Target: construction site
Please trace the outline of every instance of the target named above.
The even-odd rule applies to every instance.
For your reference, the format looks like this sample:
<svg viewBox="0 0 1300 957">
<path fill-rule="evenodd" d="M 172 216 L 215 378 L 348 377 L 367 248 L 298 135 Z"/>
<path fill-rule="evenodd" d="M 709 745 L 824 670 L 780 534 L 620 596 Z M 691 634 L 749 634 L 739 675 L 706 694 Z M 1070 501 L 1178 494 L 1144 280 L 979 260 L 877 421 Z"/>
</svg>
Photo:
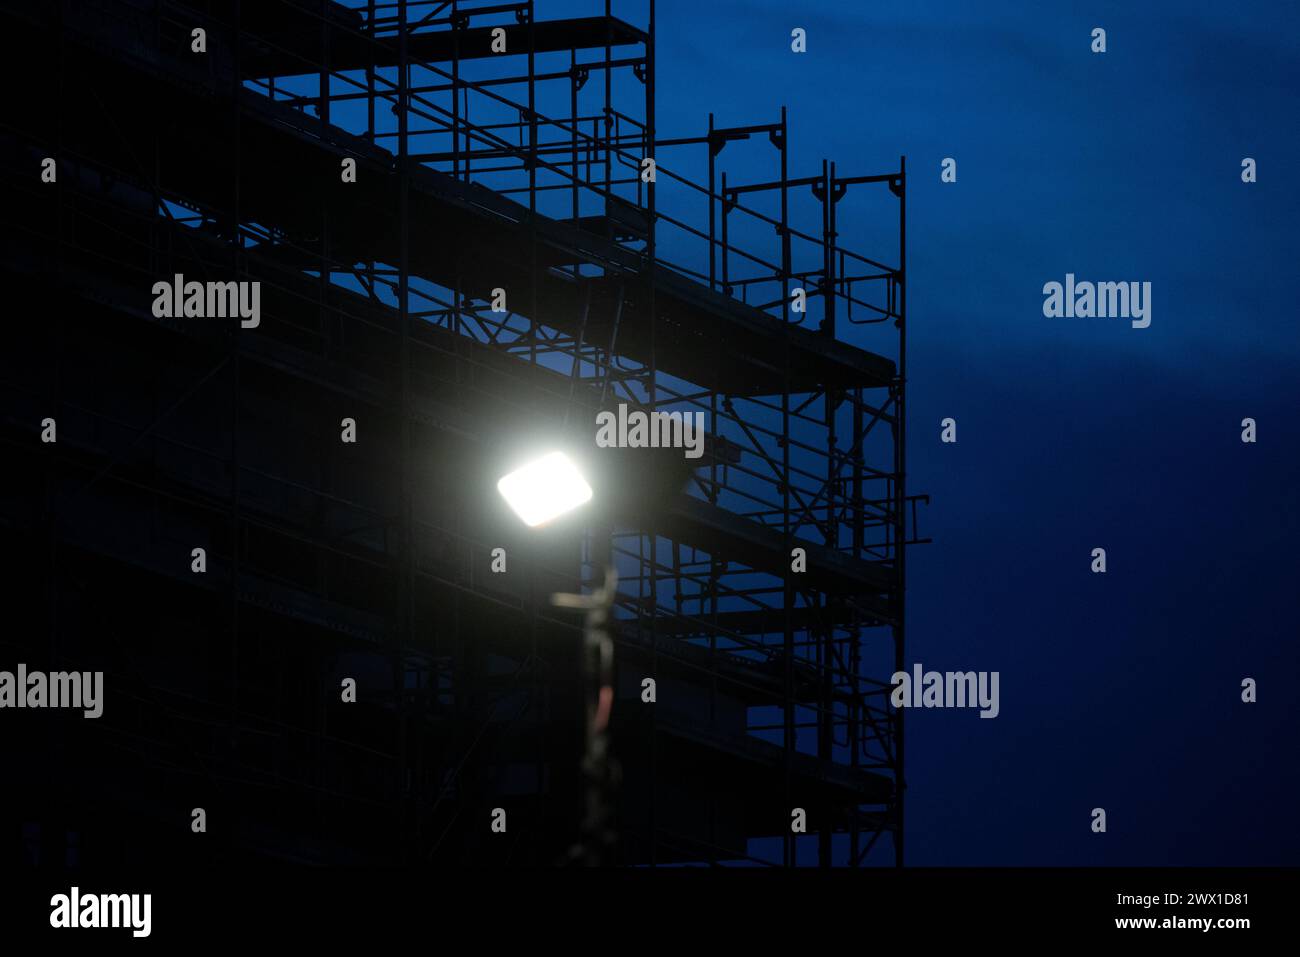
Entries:
<svg viewBox="0 0 1300 957">
<path fill-rule="evenodd" d="M 704 97 L 694 133 L 657 126 L 655 32 L 674 28 L 650 0 L 387 2 L 372 0 L 0 0 L 0 45 L 10 94 L 0 128 L 4 278 L 11 303 L 0 367 L 1 528 L 6 606 L 26 624 L 0 633 L 0 668 L 103 673 L 102 715 L 7 712 L 9 751 L 29 772 L 0 799 L 0 860 L 75 866 L 283 861 L 332 866 L 896 866 L 904 864 L 904 714 L 890 705 L 891 674 L 904 670 L 906 548 L 922 542 L 925 496 L 909 493 L 906 479 L 906 172 L 795 162 L 786 105 L 743 119 Z M 587 457 L 592 502 L 549 528 L 528 528 L 502 503 L 496 481 L 525 456 L 555 444 Z M 605 448 L 596 441 L 598 415 L 633 411 L 703 422 L 702 450 Z M 257 289 L 257 314 L 194 315 L 182 307 L 186 281 Z M 587 656 L 593 628 L 613 644 L 598 675 Z M 854 253 L 838 240 L 848 230 L 880 245 Z M 605 622 L 581 610 L 604 593 Z M 177 308 L 156 309 L 160 282 Z"/>
</svg>

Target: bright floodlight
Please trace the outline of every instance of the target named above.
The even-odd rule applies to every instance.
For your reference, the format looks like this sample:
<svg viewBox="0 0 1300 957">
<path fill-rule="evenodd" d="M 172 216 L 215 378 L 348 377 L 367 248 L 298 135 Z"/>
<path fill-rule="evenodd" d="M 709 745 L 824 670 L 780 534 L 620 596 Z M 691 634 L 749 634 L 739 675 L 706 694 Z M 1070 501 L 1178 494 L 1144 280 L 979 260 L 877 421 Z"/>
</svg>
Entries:
<svg viewBox="0 0 1300 957">
<path fill-rule="evenodd" d="M 527 525 L 535 528 L 589 501 L 594 493 L 572 462 L 560 452 L 553 452 L 512 472 L 499 480 L 498 489 L 509 505 Z"/>
</svg>

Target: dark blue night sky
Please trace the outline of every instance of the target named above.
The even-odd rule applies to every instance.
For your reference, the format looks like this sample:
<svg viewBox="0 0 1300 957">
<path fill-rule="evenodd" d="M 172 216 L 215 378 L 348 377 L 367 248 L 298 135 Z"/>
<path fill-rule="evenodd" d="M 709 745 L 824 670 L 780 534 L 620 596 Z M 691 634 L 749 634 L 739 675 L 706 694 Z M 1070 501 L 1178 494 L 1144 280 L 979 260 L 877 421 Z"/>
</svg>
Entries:
<svg viewBox="0 0 1300 957">
<path fill-rule="evenodd" d="M 959 709 L 909 712 L 907 861 L 911 864 L 1297 864 L 1297 652 L 1300 317 L 1297 292 L 1300 15 L 1292 4 L 1097 3 L 1052 10 L 1046 3 L 659 2 L 658 107 L 661 135 L 700 132 L 710 108 L 722 125 L 770 122 L 782 103 L 790 108 L 793 176 L 818 172 L 823 157 L 837 160 L 841 175 L 891 170 L 902 153 L 909 161 L 909 465 L 911 489 L 934 495 L 922 529 L 936 541 L 911 553 L 908 660 L 933 668 L 1001 671 L 1001 715 L 993 721 Z M 1152 325 L 1141 331 L 1118 319 L 1045 319 L 1042 285 L 1071 273 L 1090 280 L 1144 280 L 1153 283 Z M 847 213 L 841 227 L 845 246 L 871 254 L 867 226 Z M 808 54 L 789 53 L 790 29 L 808 30 Z M 958 444 L 939 444 L 939 421 L 957 419 Z M 1239 441 L 1244 416 L 1259 421 L 1258 444 Z M 1091 574 L 1089 553 L 1107 548 L 1108 574 Z M 1259 682 L 1259 703 L 1241 703 L 1240 680 Z M 1107 808 L 1108 833 L 1092 834 L 1089 812 Z M 942 158 L 958 160 L 958 182 L 940 183 Z M 1090 31 L 1106 28 L 1108 52 L 1090 53 Z M 1241 183 L 1241 159 L 1258 161 L 1258 183 Z"/>
</svg>

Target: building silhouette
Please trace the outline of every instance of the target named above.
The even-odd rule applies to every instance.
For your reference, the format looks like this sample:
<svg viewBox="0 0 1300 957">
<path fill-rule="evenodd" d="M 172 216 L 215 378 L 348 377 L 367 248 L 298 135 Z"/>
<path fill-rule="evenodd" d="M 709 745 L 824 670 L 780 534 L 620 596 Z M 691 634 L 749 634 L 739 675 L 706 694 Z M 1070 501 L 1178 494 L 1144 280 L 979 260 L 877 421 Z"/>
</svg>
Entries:
<svg viewBox="0 0 1300 957">
<path fill-rule="evenodd" d="M 656 127 L 654 6 L 597 3 L 591 16 L 546 21 L 545 2 L 67 0 L 0 4 L 0 38 L 13 95 L 0 134 L 6 285 L 15 304 L 2 356 L 5 493 L 0 500 L 7 605 L 29 622 L 0 636 L 0 666 L 105 672 L 104 716 L 15 712 L 15 759 L 32 770 L 0 805 L 9 858 L 46 863 L 291 860 L 323 864 L 551 864 L 569 860 L 585 808 L 582 618 L 550 597 L 593 590 L 607 561 L 618 571 L 608 781 L 610 863 L 902 863 L 904 746 L 901 714 L 889 705 L 890 673 L 903 668 L 905 556 L 921 501 L 905 489 L 905 170 L 843 177 L 829 161 L 806 177 L 790 172 L 787 118 L 667 137 Z M 555 437 L 610 463 L 588 514 L 541 533 L 527 529 L 503 506 L 492 483 L 520 452 Z M 618 408 L 703 414 L 703 456 L 595 452 L 595 414 Z M 259 283 L 257 325 L 229 316 L 157 316 L 155 283 Z M 838 218 L 847 195 L 877 204 L 888 247 L 876 260 L 840 247 Z M 772 175 L 740 180 L 725 164 L 740 151 Z M 39 80 L 21 71 L 35 50 L 46 67 Z M 791 833 L 794 808 L 806 812 L 807 836 Z M 190 831 L 195 807 L 208 816 L 201 840 Z M 490 829 L 493 809 L 506 811 L 505 834 Z"/>
</svg>

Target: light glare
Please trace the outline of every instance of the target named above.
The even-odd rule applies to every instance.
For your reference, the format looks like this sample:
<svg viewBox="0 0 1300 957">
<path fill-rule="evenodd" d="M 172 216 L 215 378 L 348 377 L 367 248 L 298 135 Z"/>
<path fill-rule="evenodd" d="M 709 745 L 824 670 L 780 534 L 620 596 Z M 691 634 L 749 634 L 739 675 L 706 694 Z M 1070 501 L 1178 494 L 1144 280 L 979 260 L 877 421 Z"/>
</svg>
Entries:
<svg viewBox="0 0 1300 957">
<path fill-rule="evenodd" d="M 576 467 L 563 453 L 553 452 L 512 472 L 499 480 L 498 490 L 518 516 L 530 527 L 537 527 L 584 504 L 593 497 L 592 490 Z"/>
</svg>

